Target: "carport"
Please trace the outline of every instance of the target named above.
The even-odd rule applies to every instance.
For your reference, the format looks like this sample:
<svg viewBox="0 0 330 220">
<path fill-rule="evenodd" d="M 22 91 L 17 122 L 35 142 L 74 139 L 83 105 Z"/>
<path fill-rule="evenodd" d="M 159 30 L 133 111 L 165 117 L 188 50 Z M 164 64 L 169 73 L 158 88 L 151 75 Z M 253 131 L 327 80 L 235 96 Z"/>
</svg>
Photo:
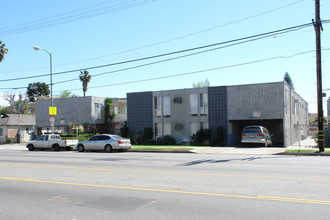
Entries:
<svg viewBox="0 0 330 220">
<path fill-rule="evenodd" d="M 241 133 L 245 126 L 253 125 L 257 125 L 265 127 L 270 132 L 268 133 L 273 134 L 272 138 L 273 146 L 280 146 L 280 147 L 284 146 L 283 124 L 283 120 L 281 119 L 254 120 L 231 120 L 229 121 L 228 134 L 228 145 L 231 146 L 242 146 L 240 141 L 241 139 Z"/>
</svg>

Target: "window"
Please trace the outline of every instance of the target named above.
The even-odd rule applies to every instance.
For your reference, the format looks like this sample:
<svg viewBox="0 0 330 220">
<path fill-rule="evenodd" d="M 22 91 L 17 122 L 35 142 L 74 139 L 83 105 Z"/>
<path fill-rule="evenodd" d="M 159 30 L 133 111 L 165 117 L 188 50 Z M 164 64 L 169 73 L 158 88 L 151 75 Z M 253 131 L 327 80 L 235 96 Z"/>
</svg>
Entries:
<svg viewBox="0 0 330 220">
<path fill-rule="evenodd" d="M 208 112 L 208 98 L 207 93 L 201 93 L 200 96 L 200 115 L 205 116 L 207 116 Z"/>
<path fill-rule="evenodd" d="M 45 137 L 44 135 L 40 136 L 39 136 L 37 140 L 38 141 L 43 141 Z"/>
<path fill-rule="evenodd" d="M 208 129 L 209 128 L 208 123 L 209 122 L 200 122 L 200 129 Z"/>
<path fill-rule="evenodd" d="M 199 115 L 198 114 L 198 94 L 190 94 L 190 115 L 195 116 Z"/>
<path fill-rule="evenodd" d="M 114 112 L 116 115 L 119 114 L 119 107 L 117 106 L 112 107 L 114 108 Z"/>
<path fill-rule="evenodd" d="M 125 106 L 120 106 L 121 111 L 120 112 L 121 114 L 125 114 Z"/>
<path fill-rule="evenodd" d="M 103 136 L 98 136 L 98 139 L 96 140 L 110 140 L 110 137 L 109 136 L 101 135 Z"/>
<path fill-rule="evenodd" d="M 156 140 L 157 138 L 162 136 L 162 123 L 155 123 L 155 134 Z M 171 123 L 163 123 L 163 127 L 164 131 L 163 134 L 164 136 L 169 135 L 171 135 Z"/>
<path fill-rule="evenodd" d="M 155 123 L 155 134 L 156 140 L 157 138 L 162 136 L 162 130 L 161 123 Z"/>
<path fill-rule="evenodd" d="M 202 116 L 207 116 L 208 112 L 208 94 L 206 93 L 202 93 L 198 94 L 190 94 L 190 115 L 194 116 L 198 116 L 199 113 Z"/>
<path fill-rule="evenodd" d="M 98 135 L 99 136 L 93 136 L 93 137 L 88 140 L 90 141 L 97 141 L 102 140 L 102 137 Z"/>
<path fill-rule="evenodd" d="M 157 117 L 161 117 L 161 97 L 159 96 L 155 96 L 154 98 L 154 102 L 155 116 Z"/>
<path fill-rule="evenodd" d="M 171 100 L 170 96 L 162 96 L 164 97 L 159 96 L 155 96 L 154 99 L 154 105 L 155 113 L 155 117 L 161 117 L 163 114 L 163 117 L 170 117 L 171 113 Z"/>
<path fill-rule="evenodd" d="M 103 104 L 95 103 L 95 115 L 96 119 L 102 119 L 102 114 Z"/>
<path fill-rule="evenodd" d="M 3 136 L 3 128 L 0 128 L 0 136 Z"/>
<path fill-rule="evenodd" d="M 190 135 L 192 136 L 194 133 L 195 135 L 198 130 L 198 122 L 191 122 L 190 125 Z"/>
<path fill-rule="evenodd" d="M 164 127 L 164 135 L 166 136 L 167 135 L 171 135 L 171 123 L 163 123 Z"/>
<path fill-rule="evenodd" d="M 163 116 L 166 117 L 170 117 L 171 113 L 171 105 L 170 107 L 171 100 L 169 96 L 164 96 L 163 99 Z"/>
</svg>

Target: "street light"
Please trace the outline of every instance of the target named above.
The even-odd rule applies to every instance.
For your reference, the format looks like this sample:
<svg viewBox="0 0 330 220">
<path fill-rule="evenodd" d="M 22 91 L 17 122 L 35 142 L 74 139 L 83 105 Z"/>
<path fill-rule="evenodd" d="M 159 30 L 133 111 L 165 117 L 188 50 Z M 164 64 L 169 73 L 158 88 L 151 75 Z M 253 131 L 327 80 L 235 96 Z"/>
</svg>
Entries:
<svg viewBox="0 0 330 220">
<path fill-rule="evenodd" d="M 47 50 L 42 48 L 38 46 L 34 46 L 33 49 L 38 50 L 43 50 L 49 54 L 50 58 L 50 78 L 51 94 L 51 107 L 53 107 L 53 95 L 52 84 L 53 86 L 52 79 L 52 54 L 48 51 Z M 52 127 L 52 134 L 54 134 L 54 122 L 51 127 Z"/>
</svg>

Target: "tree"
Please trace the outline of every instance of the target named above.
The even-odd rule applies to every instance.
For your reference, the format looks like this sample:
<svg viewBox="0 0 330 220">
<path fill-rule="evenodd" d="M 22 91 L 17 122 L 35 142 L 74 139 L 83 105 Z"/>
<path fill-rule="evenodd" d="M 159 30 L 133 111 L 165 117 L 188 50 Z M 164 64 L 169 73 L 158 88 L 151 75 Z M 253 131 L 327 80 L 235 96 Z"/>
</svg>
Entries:
<svg viewBox="0 0 330 220">
<path fill-rule="evenodd" d="M 4 95 L 4 99 L 9 102 L 10 108 L 6 110 L 9 111 L 6 113 L 24 114 L 24 112 L 27 108 L 28 101 L 26 97 L 21 94 L 18 95 L 18 100 L 16 100 L 16 94 L 14 93 L 7 93 Z"/>
<path fill-rule="evenodd" d="M 11 107 L 9 106 L 0 106 L 0 115 L 13 114 L 15 113 L 13 112 Z"/>
<path fill-rule="evenodd" d="M 59 95 L 58 98 L 69 98 L 76 97 L 76 94 L 72 93 L 71 92 L 67 90 L 63 90 Z"/>
<path fill-rule="evenodd" d="M 0 42 L 0 62 L 2 62 L 3 61 L 5 56 L 8 52 L 8 49 L 4 47 L 6 46 L 1 40 Z"/>
<path fill-rule="evenodd" d="M 283 78 L 286 83 L 287 81 L 287 83 L 294 91 L 294 86 L 290 76 L 287 71 L 284 75 L 284 78 Z"/>
<path fill-rule="evenodd" d="M 49 87 L 50 86 L 45 83 L 38 82 L 36 83 L 30 83 L 27 88 L 27 92 L 26 93 L 29 99 L 29 101 L 34 102 L 38 97 L 43 96 L 49 96 L 50 92 Z"/>
<path fill-rule="evenodd" d="M 112 99 L 107 97 L 104 101 L 104 105 L 105 127 L 105 133 L 112 133 L 112 122 L 115 116 L 115 113 L 111 111 L 112 103 Z"/>
<path fill-rule="evenodd" d="M 125 121 L 123 125 L 120 129 L 120 135 L 125 138 L 128 138 L 129 136 L 129 127 L 128 129 L 127 121 Z"/>
<path fill-rule="evenodd" d="M 82 83 L 84 95 L 85 98 L 85 94 L 87 90 L 88 83 L 90 82 L 91 78 L 91 76 L 88 71 L 80 71 L 81 74 L 80 74 L 79 78 Z"/>
<path fill-rule="evenodd" d="M 193 88 L 201 88 L 210 87 L 210 83 L 207 79 L 207 77 L 205 81 L 198 82 L 196 85 L 194 81 L 193 85 Z"/>
</svg>

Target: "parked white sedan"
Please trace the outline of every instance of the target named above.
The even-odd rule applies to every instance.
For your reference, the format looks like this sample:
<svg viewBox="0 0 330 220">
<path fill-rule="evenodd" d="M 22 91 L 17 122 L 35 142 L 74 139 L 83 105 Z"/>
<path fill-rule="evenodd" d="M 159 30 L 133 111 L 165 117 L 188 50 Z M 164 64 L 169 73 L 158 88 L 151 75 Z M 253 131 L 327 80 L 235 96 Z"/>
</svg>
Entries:
<svg viewBox="0 0 330 220">
<path fill-rule="evenodd" d="M 121 151 L 130 149 L 131 148 L 131 144 L 130 139 L 125 139 L 117 135 L 105 134 L 101 134 L 103 135 L 97 135 L 92 137 L 88 140 L 77 143 L 77 149 L 79 152 L 83 152 L 86 150 L 104 150 L 108 153 L 112 152 L 114 150 L 121 150 Z"/>
</svg>

